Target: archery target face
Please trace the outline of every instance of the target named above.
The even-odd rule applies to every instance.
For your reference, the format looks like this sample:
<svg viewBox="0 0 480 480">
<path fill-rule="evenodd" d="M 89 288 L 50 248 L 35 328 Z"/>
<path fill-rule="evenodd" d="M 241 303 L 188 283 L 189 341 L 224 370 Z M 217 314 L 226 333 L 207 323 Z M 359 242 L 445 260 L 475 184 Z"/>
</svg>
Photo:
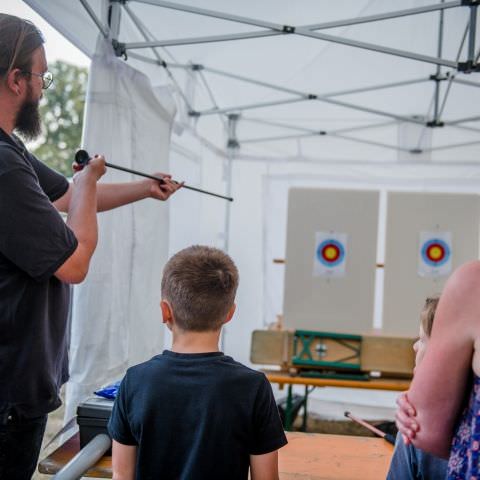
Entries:
<svg viewBox="0 0 480 480">
<path fill-rule="evenodd" d="M 446 275 L 450 273 L 451 269 L 451 258 L 452 254 L 451 239 L 451 232 L 421 232 L 420 237 L 419 266 L 419 275 L 424 276 L 431 276 Z"/>
<path fill-rule="evenodd" d="M 347 238 L 346 234 L 342 234 L 317 232 L 316 234 L 314 268 L 314 276 L 342 276 L 345 272 L 346 250 L 346 242 Z"/>
</svg>

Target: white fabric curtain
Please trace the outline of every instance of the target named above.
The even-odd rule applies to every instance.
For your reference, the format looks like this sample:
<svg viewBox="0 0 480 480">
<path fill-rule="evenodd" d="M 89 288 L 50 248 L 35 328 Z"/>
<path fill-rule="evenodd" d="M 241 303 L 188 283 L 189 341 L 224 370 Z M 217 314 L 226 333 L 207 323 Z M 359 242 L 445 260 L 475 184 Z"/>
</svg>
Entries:
<svg viewBox="0 0 480 480">
<path fill-rule="evenodd" d="M 86 281 L 74 289 L 70 355 L 70 380 L 67 385 L 65 419 L 74 417 L 77 404 L 103 384 L 121 378 L 128 366 L 150 358 L 163 349 L 163 330 L 159 307 L 161 272 L 168 255 L 169 221 L 168 204 L 148 199 L 116 210 L 99 214 L 99 241 Z M 88 90 L 83 144 L 90 154 L 103 153 L 108 162 L 146 172 L 165 172 L 169 170 L 168 163 L 169 143 L 175 108 L 171 95 L 167 89 L 153 89 L 147 77 L 114 56 L 111 46 L 100 40 L 92 61 Z M 102 182 L 125 182 L 142 179 L 114 169 L 109 169 Z"/>
</svg>

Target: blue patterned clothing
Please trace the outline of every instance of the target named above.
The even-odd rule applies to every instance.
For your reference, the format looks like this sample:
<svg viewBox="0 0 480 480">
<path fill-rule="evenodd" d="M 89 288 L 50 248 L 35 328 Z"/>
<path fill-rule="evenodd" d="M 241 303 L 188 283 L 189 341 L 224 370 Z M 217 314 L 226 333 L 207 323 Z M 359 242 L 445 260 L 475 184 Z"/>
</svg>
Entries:
<svg viewBox="0 0 480 480">
<path fill-rule="evenodd" d="M 463 412 L 456 430 L 452 443 L 449 460 L 447 480 L 458 480 L 462 479 L 473 480 L 480 480 L 480 377 L 475 375 L 473 379 L 473 386 L 467 406 Z"/>
</svg>

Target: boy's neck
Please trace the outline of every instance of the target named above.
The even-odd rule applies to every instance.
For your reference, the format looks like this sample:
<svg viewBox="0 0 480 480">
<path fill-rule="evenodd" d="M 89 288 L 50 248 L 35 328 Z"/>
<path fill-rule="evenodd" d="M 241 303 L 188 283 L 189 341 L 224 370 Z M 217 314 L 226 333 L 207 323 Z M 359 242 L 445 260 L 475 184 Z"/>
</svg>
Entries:
<svg viewBox="0 0 480 480">
<path fill-rule="evenodd" d="M 211 332 L 202 332 L 182 331 L 180 332 L 173 330 L 173 340 L 171 350 L 176 353 L 198 353 L 219 352 L 218 342 L 219 343 L 220 330 Z"/>
</svg>

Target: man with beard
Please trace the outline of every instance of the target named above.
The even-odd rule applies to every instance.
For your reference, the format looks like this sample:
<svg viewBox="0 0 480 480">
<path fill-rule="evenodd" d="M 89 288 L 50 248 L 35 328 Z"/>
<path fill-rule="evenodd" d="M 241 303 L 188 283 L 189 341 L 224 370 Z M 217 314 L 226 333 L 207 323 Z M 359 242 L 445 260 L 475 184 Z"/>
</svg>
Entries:
<svg viewBox="0 0 480 480">
<path fill-rule="evenodd" d="M 105 172 L 105 159 L 97 154 L 84 169 L 76 174 L 71 185 L 64 177 L 50 169 L 31 154 L 12 132 L 17 131 L 27 139 L 35 139 L 40 131 L 39 103 L 43 90 L 50 86 L 53 77 L 48 73 L 42 35 L 32 23 L 16 17 L 0 13 L 0 478 L 21 480 L 31 478 L 36 465 L 48 414 L 60 405 L 59 388 L 68 379 L 68 369 L 66 328 L 69 303 L 69 284 L 79 283 L 85 278 L 97 241 L 97 211 L 107 210 L 145 198 L 165 200 L 180 187 L 167 177 L 162 185 L 154 180 L 117 184 L 96 184 Z M 65 224 L 58 211 L 69 213 Z"/>
</svg>

